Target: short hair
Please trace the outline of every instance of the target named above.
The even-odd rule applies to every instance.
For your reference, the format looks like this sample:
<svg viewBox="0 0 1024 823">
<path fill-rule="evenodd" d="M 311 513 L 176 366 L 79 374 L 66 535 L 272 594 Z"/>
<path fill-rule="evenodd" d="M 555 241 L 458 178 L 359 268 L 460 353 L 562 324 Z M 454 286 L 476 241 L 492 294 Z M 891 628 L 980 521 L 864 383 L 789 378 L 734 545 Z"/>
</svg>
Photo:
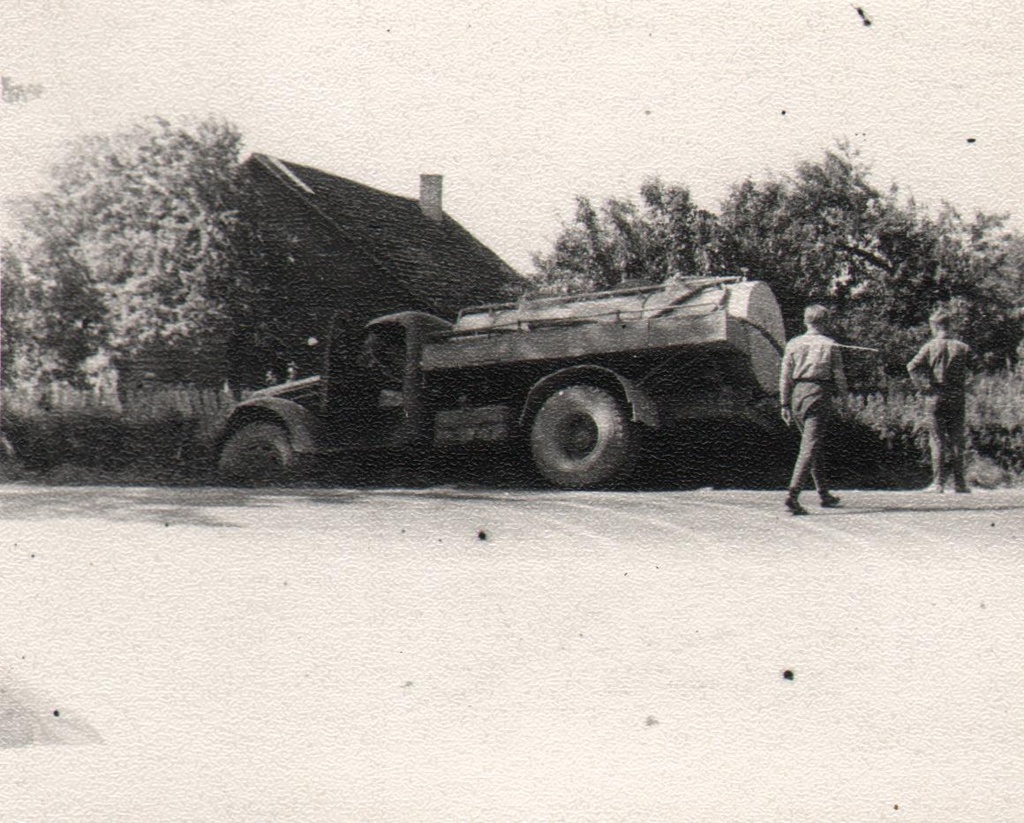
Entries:
<svg viewBox="0 0 1024 823">
<path fill-rule="evenodd" d="M 950 314 L 945 309 L 937 309 L 930 315 L 929 320 L 930 325 L 947 331 L 951 322 Z"/>
<path fill-rule="evenodd" d="M 813 304 L 806 307 L 804 311 L 804 323 L 808 326 L 819 326 L 829 319 L 831 313 L 828 308 L 820 304 Z"/>
</svg>

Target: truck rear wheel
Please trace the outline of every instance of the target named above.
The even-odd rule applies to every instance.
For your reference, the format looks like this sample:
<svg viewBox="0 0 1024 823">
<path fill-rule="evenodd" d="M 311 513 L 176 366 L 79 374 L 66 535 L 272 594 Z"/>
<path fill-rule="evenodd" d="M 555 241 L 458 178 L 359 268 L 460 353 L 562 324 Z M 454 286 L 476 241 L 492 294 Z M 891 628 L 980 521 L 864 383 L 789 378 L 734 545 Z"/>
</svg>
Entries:
<svg viewBox="0 0 1024 823">
<path fill-rule="evenodd" d="M 230 436 L 221 451 L 218 463 L 218 475 L 223 482 L 260 485 L 288 483 L 299 478 L 299 460 L 291 445 L 288 433 L 284 427 L 276 423 L 267 421 L 255 421 L 242 426 Z"/>
<path fill-rule="evenodd" d="M 579 489 L 603 486 L 623 477 L 631 466 L 634 458 L 635 434 L 623 405 L 609 392 L 596 386 L 579 384 L 561 389 L 546 399 L 534 419 L 531 431 L 531 449 L 535 465 L 543 477 L 554 485 L 563 488 Z"/>
</svg>

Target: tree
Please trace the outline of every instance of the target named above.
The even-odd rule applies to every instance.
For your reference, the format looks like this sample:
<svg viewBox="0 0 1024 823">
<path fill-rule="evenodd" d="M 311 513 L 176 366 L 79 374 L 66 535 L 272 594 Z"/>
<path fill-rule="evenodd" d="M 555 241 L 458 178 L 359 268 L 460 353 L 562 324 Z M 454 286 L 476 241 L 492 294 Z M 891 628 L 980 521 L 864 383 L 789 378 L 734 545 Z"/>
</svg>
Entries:
<svg viewBox="0 0 1024 823">
<path fill-rule="evenodd" d="M 695 207 L 688 189 L 678 186 L 667 186 L 655 177 L 641 185 L 641 205 L 625 199 L 609 198 L 597 209 L 588 197 L 578 196 L 573 221 L 564 226 L 550 255 L 535 254 L 533 259 L 538 285 L 542 290 L 565 293 L 614 288 L 625 285 L 658 283 L 673 275 L 687 276 L 714 273 L 717 265 L 716 254 L 717 231 L 715 215 Z"/>
<path fill-rule="evenodd" d="M 1012 357 L 1022 332 L 1018 307 L 1022 296 L 1020 256 L 1014 254 L 1015 235 L 1006 229 L 1006 217 L 980 214 L 968 222 L 951 206 L 945 203 L 934 217 L 911 200 L 903 201 L 896 186 L 883 193 L 870 183 L 869 170 L 849 147 L 841 144 L 818 161 L 801 163 L 793 175 L 758 182 L 748 179 L 734 187 L 723 206 L 719 225 L 726 266 L 770 283 L 779 298 L 790 335 L 799 332 L 803 307 L 814 300 L 833 304 L 842 320 L 842 329 L 851 340 L 882 346 L 889 369 L 898 372 L 926 333 L 927 316 L 940 304 L 961 317 L 968 342 L 993 363 Z"/>
<path fill-rule="evenodd" d="M 803 307 L 810 301 L 832 302 L 841 310 L 874 279 L 893 265 L 880 248 L 876 228 L 891 207 L 895 193 L 885 196 L 868 182 L 867 169 L 845 145 L 836 150 L 828 151 L 822 161 L 799 163 L 794 175 L 757 182 L 749 178 L 734 187 L 722 207 L 720 223 L 725 255 L 729 269 L 766 282 L 774 289 L 782 306 L 788 332 L 799 331 Z"/>
<path fill-rule="evenodd" d="M 24 349 L 31 344 L 31 335 L 29 331 L 31 308 L 30 290 L 25 278 L 20 259 L 9 241 L 0 238 L 0 379 L 5 385 L 12 382 L 17 372 L 16 363 L 25 357 Z"/>
<path fill-rule="evenodd" d="M 234 312 L 247 297 L 246 281 L 239 263 L 238 166 L 241 137 L 235 126 L 217 119 L 172 121 L 154 117 L 121 134 L 87 136 L 72 144 L 63 160 L 52 168 L 50 190 L 24 199 L 17 204 L 21 232 L 17 245 L 21 280 L 39 302 L 32 317 L 24 318 L 40 351 L 51 356 L 36 363 L 45 376 L 81 381 L 87 359 L 105 353 L 115 358 L 135 356 L 154 347 L 181 354 L 200 350 L 226 335 Z"/>
</svg>

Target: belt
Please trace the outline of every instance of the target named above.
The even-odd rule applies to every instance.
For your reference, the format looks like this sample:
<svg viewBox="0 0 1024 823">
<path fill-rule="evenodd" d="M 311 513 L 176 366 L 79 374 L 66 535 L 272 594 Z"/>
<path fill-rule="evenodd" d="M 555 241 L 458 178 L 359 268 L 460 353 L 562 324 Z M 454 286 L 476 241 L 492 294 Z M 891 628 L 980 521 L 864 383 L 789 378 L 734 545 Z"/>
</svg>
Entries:
<svg viewBox="0 0 1024 823">
<path fill-rule="evenodd" d="M 792 382 L 797 383 L 827 384 L 834 384 L 834 380 L 830 378 L 828 379 L 799 378 L 798 378 L 797 378 Z"/>
</svg>

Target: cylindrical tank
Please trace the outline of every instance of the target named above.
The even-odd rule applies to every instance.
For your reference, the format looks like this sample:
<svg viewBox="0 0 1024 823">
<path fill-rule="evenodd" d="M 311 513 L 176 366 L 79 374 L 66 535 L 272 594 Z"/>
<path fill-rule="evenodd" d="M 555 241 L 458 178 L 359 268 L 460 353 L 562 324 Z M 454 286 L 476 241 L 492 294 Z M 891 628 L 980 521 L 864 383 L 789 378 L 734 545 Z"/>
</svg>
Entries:
<svg viewBox="0 0 1024 823">
<path fill-rule="evenodd" d="M 782 351 L 785 345 L 785 333 L 781 309 L 772 291 L 765 283 L 758 281 L 746 281 L 727 285 L 726 309 L 730 319 L 737 327 L 734 334 L 730 329 L 730 342 L 745 349 L 753 372 L 761 389 L 770 394 L 777 392 Z"/>
<path fill-rule="evenodd" d="M 464 311 L 455 323 L 454 332 L 462 333 L 523 329 L 533 326 L 578 322 L 627 322 L 651 318 L 673 307 L 698 303 L 710 306 L 721 299 L 723 284 L 737 282 L 737 278 L 674 278 L 657 285 L 627 289 L 555 297 L 525 298 L 516 303 L 476 307 Z"/>
<path fill-rule="evenodd" d="M 725 315 L 725 323 L 695 326 L 706 331 L 707 339 L 682 336 L 688 346 L 726 342 L 746 356 L 759 387 L 766 393 L 773 394 L 777 391 L 778 376 L 785 339 L 781 310 L 771 290 L 765 283 L 732 277 L 702 278 L 672 278 L 659 285 L 577 295 L 529 299 L 517 303 L 477 307 L 463 311 L 452 330 L 456 336 L 511 332 L 526 332 L 547 327 L 598 324 L 625 325 L 646 322 L 659 324 L 672 318 L 687 326 L 687 320 Z"/>
</svg>

